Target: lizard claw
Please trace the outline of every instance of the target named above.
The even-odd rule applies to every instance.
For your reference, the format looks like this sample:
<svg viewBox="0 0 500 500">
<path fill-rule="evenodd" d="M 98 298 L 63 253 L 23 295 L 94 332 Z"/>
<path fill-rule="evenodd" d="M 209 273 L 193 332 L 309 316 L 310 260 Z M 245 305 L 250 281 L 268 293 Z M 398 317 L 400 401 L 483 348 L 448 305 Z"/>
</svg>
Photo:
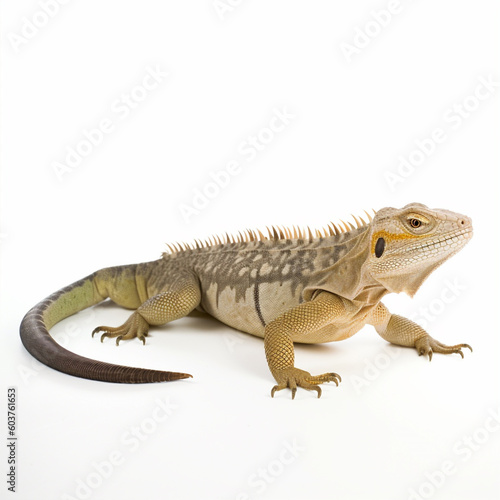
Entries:
<svg viewBox="0 0 500 500">
<path fill-rule="evenodd" d="M 322 394 L 322 391 L 318 384 L 333 381 L 337 386 L 341 380 L 340 374 L 332 373 L 327 373 L 317 376 L 313 376 L 308 372 L 293 367 L 273 372 L 278 384 L 271 389 L 271 397 L 273 397 L 276 392 L 286 388 L 290 388 L 292 392 L 292 399 L 295 398 L 297 387 L 301 387 L 308 390 L 313 390 L 317 392 L 317 397 L 320 398 Z"/>
<path fill-rule="evenodd" d="M 145 345 L 145 338 L 148 334 L 149 325 L 141 315 L 136 312 L 134 312 L 124 324 L 118 327 L 99 326 L 92 331 L 92 338 L 96 333 L 103 332 L 100 339 L 102 343 L 105 338 L 116 338 L 116 344 L 118 347 L 120 340 L 129 340 L 137 337 Z"/>
<path fill-rule="evenodd" d="M 434 352 L 438 353 L 447 354 L 458 353 L 464 359 L 464 354 L 462 351 L 463 348 L 468 348 L 472 352 L 473 350 L 471 346 L 467 344 L 459 344 L 452 346 L 448 346 L 436 340 L 429 336 L 427 336 L 420 339 L 415 342 L 415 346 L 419 355 L 427 355 L 430 362 Z"/>
</svg>

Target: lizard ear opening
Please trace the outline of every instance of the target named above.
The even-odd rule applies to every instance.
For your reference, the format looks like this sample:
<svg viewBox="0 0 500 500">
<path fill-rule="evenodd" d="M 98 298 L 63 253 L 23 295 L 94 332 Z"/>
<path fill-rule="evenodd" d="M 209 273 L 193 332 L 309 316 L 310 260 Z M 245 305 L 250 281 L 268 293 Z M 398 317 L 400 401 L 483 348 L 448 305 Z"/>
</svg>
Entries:
<svg viewBox="0 0 500 500">
<path fill-rule="evenodd" d="M 378 238 L 378 239 L 375 246 L 375 256 L 379 259 L 382 255 L 385 249 L 385 242 L 384 238 Z"/>
</svg>

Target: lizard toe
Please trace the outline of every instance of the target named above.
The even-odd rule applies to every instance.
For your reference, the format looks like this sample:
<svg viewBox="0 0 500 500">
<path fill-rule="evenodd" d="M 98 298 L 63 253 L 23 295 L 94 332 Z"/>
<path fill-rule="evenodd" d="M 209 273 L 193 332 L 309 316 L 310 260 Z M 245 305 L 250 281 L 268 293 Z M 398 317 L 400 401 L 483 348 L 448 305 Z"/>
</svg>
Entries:
<svg viewBox="0 0 500 500">
<path fill-rule="evenodd" d="M 438 341 L 434 340 L 431 344 L 433 351 L 436 352 L 445 354 L 458 353 L 464 359 L 464 355 L 462 351 L 463 348 L 468 348 L 472 352 L 473 350 L 471 346 L 467 344 L 459 344 L 452 346 L 448 346 Z"/>
<path fill-rule="evenodd" d="M 275 392 L 280 391 L 287 388 L 287 387 L 286 383 L 285 385 L 281 384 L 282 385 L 276 385 L 272 388 L 271 393 L 271 397 L 274 397 Z"/>
<path fill-rule="evenodd" d="M 340 375 L 336 373 L 330 372 L 332 373 L 326 373 L 321 375 L 310 377 L 310 378 L 306 380 L 311 384 L 320 384 L 329 382 L 333 382 L 338 386 L 341 381 L 342 380 Z"/>
</svg>

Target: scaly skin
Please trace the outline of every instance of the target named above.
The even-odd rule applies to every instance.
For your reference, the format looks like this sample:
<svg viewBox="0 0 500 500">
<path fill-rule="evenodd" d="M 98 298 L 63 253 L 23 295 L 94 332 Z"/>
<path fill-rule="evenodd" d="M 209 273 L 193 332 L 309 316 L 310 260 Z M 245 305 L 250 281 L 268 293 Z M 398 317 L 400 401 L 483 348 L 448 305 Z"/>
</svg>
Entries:
<svg viewBox="0 0 500 500">
<path fill-rule="evenodd" d="M 354 218 L 358 227 L 344 225 L 341 229 L 333 225 L 322 232 L 303 234 L 300 230 L 274 229 L 265 238 L 260 232 L 248 231 L 236 241 L 229 238 L 223 244 L 218 237 L 204 245 L 174 247 L 159 260 L 141 264 L 103 269 L 54 294 L 28 312 L 21 325 L 21 338 L 29 352 L 42 362 L 58 370 L 80 377 L 106 381 L 136 383 L 187 378 L 188 374 L 118 366 L 83 358 L 64 349 L 52 340 L 48 331 L 58 321 L 78 311 L 109 298 L 121 306 L 135 310 L 127 321 L 119 327 L 99 326 L 91 334 L 101 333 L 101 340 L 114 337 L 117 343 L 137 337 L 144 344 L 150 325 L 161 325 L 185 316 L 196 309 L 210 314 L 229 326 L 263 338 L 269 368 L 277 383 L 270 394 L 289 387 L 294 398 L 298 386 L 321 394 L 320 384 L 331 381 L 338 385 L 341 377 L 333 372 L 314 376 L 295 367 L 294 343 L 319 343 L 342 340 L 353 335 L 366 324 L 373 325 L 382 338 L 394 344 L 411 347 L 431 358 L 433 353 L 461 353 L 467 344 L 447 346 L 433 339 L 418 325 L 405 318 L 390 313 L 380 300 L 387 294 L 404 292 L 413 296 L 430 273 L 464 246 L 472 236 L 472 223 L 467 217 L 442 209 L 432 210 L 415 202 L 400 209 L 386 208 L 379 210 L 369 224 Z"/>
</svg>

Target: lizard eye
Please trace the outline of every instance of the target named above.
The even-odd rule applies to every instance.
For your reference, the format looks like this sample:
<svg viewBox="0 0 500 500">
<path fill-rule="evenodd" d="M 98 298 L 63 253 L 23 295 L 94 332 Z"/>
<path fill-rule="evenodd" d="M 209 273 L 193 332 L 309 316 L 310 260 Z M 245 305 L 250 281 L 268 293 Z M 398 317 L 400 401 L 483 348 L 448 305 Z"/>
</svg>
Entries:
<svg viewBox="0 0 500 500">
<path fill-rule="evenodd" d="M 411 227 L 413 228 L 417 228 L 421 227 L 422 223 L 422 221 L 416 218 L 410 218 L 408 221 Z"/>
</svg>

